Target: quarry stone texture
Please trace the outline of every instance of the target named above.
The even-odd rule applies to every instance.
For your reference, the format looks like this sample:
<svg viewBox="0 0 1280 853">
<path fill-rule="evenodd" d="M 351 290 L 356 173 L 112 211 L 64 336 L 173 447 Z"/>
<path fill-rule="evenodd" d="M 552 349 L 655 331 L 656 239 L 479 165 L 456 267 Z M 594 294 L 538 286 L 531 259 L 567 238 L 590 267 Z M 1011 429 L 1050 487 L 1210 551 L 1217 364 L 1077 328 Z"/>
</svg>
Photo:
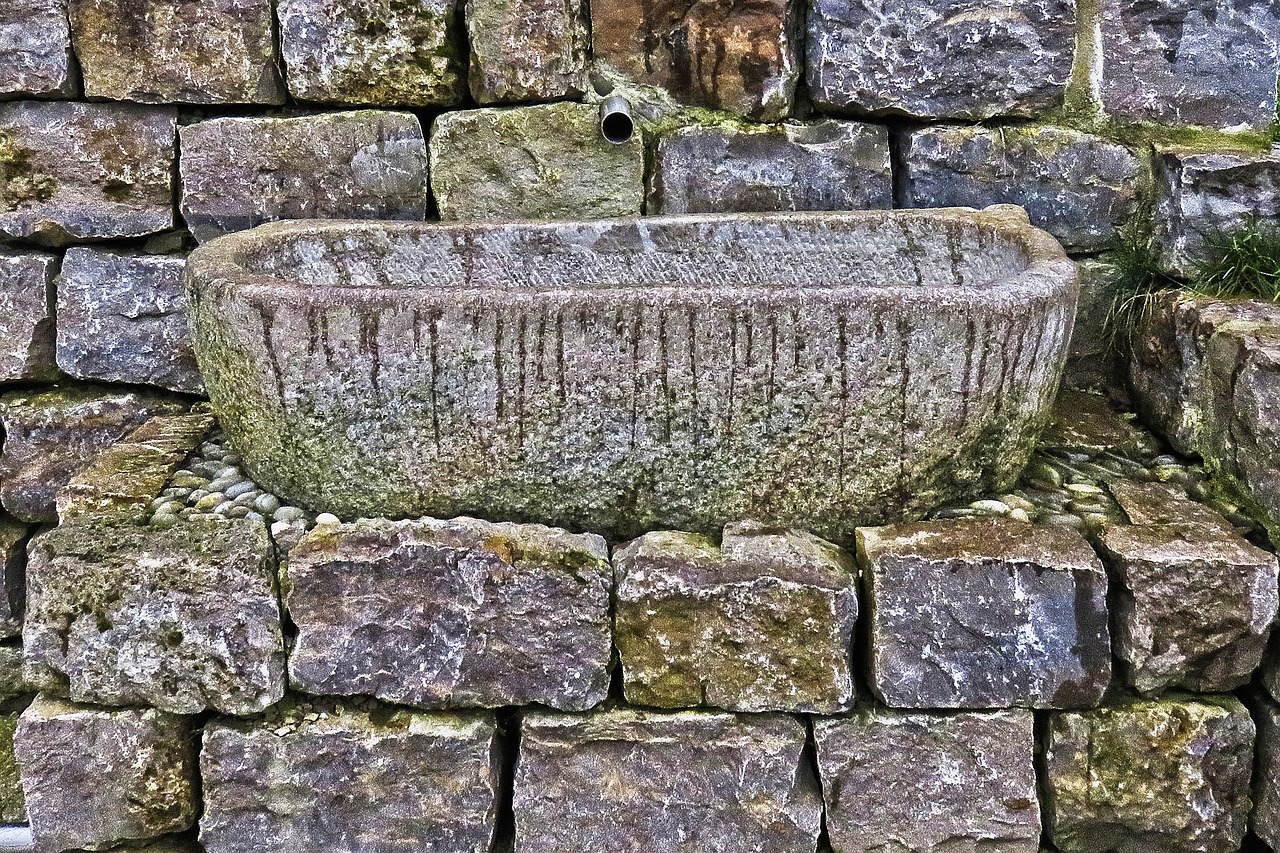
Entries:
<svg viewBox="0 0 1280 853">
<path fill-rule="evenodd" d="M 902 850 L 936 853 L 951 851 L 1038 853 L 1041 825 L 1033 757 L 1034 748 L 1033 717 L 1031 711 L 943 714 L 906 713 L 876 708 L 861 708 L 848 717 L 814 720 L 814 734 L 826 808 L 826 826 L 833 849 L 855 853 Z"/>
<path fill-rule="evenodd" d="M 113 104 L 20 101 L 0 104 L 0 238 L 29 239 L 43 244 L 64 245 L 73 241 L 144 236 L 173 227 L 172 176 L 176 114 L 172 108 Z"/>
<path fill-rule="evenodd" d="M 98 516 L 127 518 L 140 522 L 144 520 L 153 501 L 162 491 L 171 476 L 211 429 L 214 420 L 212 414 L 199 414 L 158 416 L 149 420 L 98 455 L 93 463 L 76 474 L 57 495 L 57 516 L 64 523 L 75 518 Z"/>
<path fill-rule="evenodd" d="M 69 375 L 81 379 L 153 385 L 175 391 L 197 394 L 204 391 L 191 343 L 183 284 L 184 258 L 130 254 L 76 246 L 66 251 L 57 288 L 57 365 Z"/>
<path fill-rule="evenodd" d="M 1261 839 L 1273 848 L 1280 844 L 1280 708 L 1272 700 L 1257 696 L 1251 706 L 1257 731 L 1256 766 L 1253 793 L 1254 809 L 1250 827 Z"/>
<path fill-rule="evenodd" d="M 1267 130 L 1276 117 L 1277 60 L 1280 55 L 1280 12 L 1270 0 L 1168 0 L 1158 3 L 1133 3 L 1122 0 L 1101 0 L 1101 96 L 1105 110 L 1125 120 L 1229 129 Z"/>
<path fill-rule="evenodd" d="M 625 539 L 663 528 L 710 534 L 741 518 L 806 529 L 833 541 L 849 541 L 854 526 L 919 515 L 947 501 L 1011 486 L 1029 456 L 1060 376 L 1075 297 L 1075 268 L 1049 236 L 1031 229 L 1016 207 L 985 211 L 868 212 L 453 225 L 283 223 L 199 248 L 186 268 L 198 357 L 214 405 L 253 479 L 283 499 L 345 518 L 376 515 L 529 519 Z"/>
<path fill-rule="evenodd" d="M 1100 702 L 1111 672 L 1105 572 L 1088 543 L 1073 530 L 996 518 L 918 523 L 858 530 L 858 558 L 864 573 L 868 606 L 872 689 L 890 708 L 1087 707 Z"/>
<path fill-rule="evenodd" d="M 465 5 L 466 25 L 470 50 L 470 92 L 479 104 L 580 98 L 589 89 L 587 64 L 590 41 L 585 5 L 569 0 L 473 0 Z"/>
<path fill-rule="evenodd" d="M 287 118 L 219 118 L 182 127 L 180 131 L 181 149 L 182 213 L 195 238 L 203 243 L 223 234 L 278 219 L 327 218 L 414 220 L 425 217 L 427 185 L 425 140 L 420 122 L 409 113 L 366 110 Z"/>
<path fill-rule="evenodd" d="M 71 47 L 71 38 L 66 9 L 66 0 L 11 0 L 0 13 L 0 98 L 31 96 L 74 96 L 77 92 Z"/>
<path fill-rule="evenodd" d="M 22 768 L 23 786 L 38 853 L 60 853 L 67 850 L 106 850 L 121 842 L 156 838 L 194 826 L 199 811 L 196 776 L 199 736 L 187 719 L 153 709 L 107 709 L 73 704 L 41 696 L 20 717 L 14 740 L 15 752 Z"/>
<path fill-rule="evenodd" d="M 26 544 L 34 528 L 0 514 L 0 559 L 4 560 L 0 566 L 2 587 L 0 591 L 0 638 L 17 637 L 21 635 L 25 596 Z"/>
<path fill-rule="evenodd" d="M 516 853 L 565 853 L 606 849 L 623 853 L 675 853 L 679 851 L 766 850 L 778 853 L 810 853 L 816 846 L 821 820 L 821 797 L 804 749 L 805 731 L 800 721 L 780 715 L 736 715 L 693 712 L 662 714 L 622 709 L 587 715 L 554 715 L 531 711 L 523 720 L 514 787 Z"/>
<path fill-rule="evenodd" d="M 742 211 L 885 209 L 894 206 L 888 132 L 884 127 L 854 122 L 826 120 L 812 123 L 786 123 L 765 132 L 750 132 L 727 127 L 685 127 L 660 140 L 646 209 L 649 214 L 672 214 Z"/>
<path fill-rule="evenodd" d="M 149 705 L 172 713 L 193 714 L 209 709 L 231 714 L 253 714 L 279 700 L 284 692 L 285 658 L 281 623 L 274 585 L 272 548 L 262 521 L 195 518 L 180 527 L 161 530 L 124 521 L 89 521 L 65 524 L 36 538 L 30 547 L 27 571 L 28 604 L 24 630 L 25 675 L 34 687 L 79 701 L 108 705 Z"/>
<path fill-rule="evenodd" d="M 502 755 L 495 745 L 495 723 L 491 715 L 430 715 L 383 707 L 370 710 L 293 710 L 281 721 L 215 721 L 206 726 L 200 760 L 205 808 L 199 835 L 207 853 L 312 853 L 318 850 L 347 850 L 365 853 L 477 853 L 491 848 Z"/>
<path fill-rule="evenodd" d="M 1163 148 L 1157 150 L 1154 162 L 1157 214 L 1155 218 L 1156 236 L 1162 250 L 1160 264 L 1166 271 L 1188 278 L 1194 275 L 1197 263 L 1211 256 L 1215 234 L 1229 234 L 1250 219 L 1269 221 L 1280 215 L 1280 151 L 1273 149 L 1270 153 L 1208 152 Z"/>
<path fill-rule="evenodd" d="M 1239 849 L 1251 808 L 1250 787 L 1255 728 L 1246 709 L 1235 697 L 1171 694 L 1160 700 L 1126 702 L 1082 713 L 1050 714 L 1045 762 L 1048 834 L 1056 848 L 1064 853 L 1225 853 Z"/>
<path fill-rule="evenodd" d="M 83 72 L 85 93 L 88 97 L 149 103 L 217 104 L 221 103 L 282 104 L 286 94 L 278 72 L 273 37 L 272 9 L 269 0 L 209 0 L 197 3 L 174 0 L 68 0 L 75 51 Z"/>
<path fill-rule="evenodd" d="M 766 0 L 729 6 L 706 0 L 661 0 L 598 0 L 590 5 L 593 57 L 605 73 L 664 90 L 684 105 L 731 112 L 761 122 L 777 121 L 790 115 L 801 70 L 799 62 L 800 23 L 803 11 L 799 0 Z"/>
<path fill-rule="evenodd" d="M 1100 387 L 1118 384 L 1123 373 L 1121 360 L 1113 344 L 1110 320 L 1115 294 L 1115 276 L 1114 257 L 1105 255 L 1101 257 L 1077 260 L 1080 294 L 1070 346 L 1068 364 L 1064 380 L 1068 386 L 1077 388 Z"/>
<path fill-rule="evenodd" d="M 561 709 L 582 710 L 602 702 L 608 690 L 611 647 L 610 600 L 613 574 L 604 540 L 592 534 L 573 534 L 539 525 L 493 524 L 466 518 L 449 521 L 430 519 L 396 522 L 373 520 L 317 527 L 290 551 L 284 582 L 285 605 L 298 633 L 290 658 L 290 682 L 311 694 L 368 694 L 401 704 L 429 707 L 495 707 L 536 703 Z"/>
<path fill-rule="evenodd" d="M 850 709 L 854 696 L 850 659 L 854 624 L 858 614 L 856 570 L 851 557 L 825 541 L 800 532 L 771 530 L 747 523 L 726 527 L 720 547 L 708 538 L 690 533 L 651 532 L 619 549 L 614 556 L 617 578 L 615 640 L 623 669 L 623 690 L 630 704 L 673 708 L 703 705 L 735 711 L 781 711 L 830 714 Z"/>
<path fill-rule="evenodd" d="M 1139 320 L 1128 373 L 1138 413 L 1180 452 L 1202 456 L 1208 468 L 1244 496 L 1273 534 L 1280 530 L 1280 472 L 1275 465 L 1280 432 L 1280 306 L 1263 300 L 1220 300 L 1170 291 L 1154 294 Z"/>
<path fill-rule="evenodd" d="M 911 207 L 983 206 L 996 203 L 1019 204 L 1027 209 L 1032 224 L 1049 231 L 1071 251 L 1094 251 L 1108 247 L 1115 239 L 1117 229 L 1136 214 L 1144 186 L 1144 165 L 1126 148 L 1096 136 L 1062 128 L 1039 126 L 989 128 L 966 126 L 932 126 L 911 133 L 903 159 L 906 170 L 906 201 Z"/>
<path fill-rule="evenodd" d="M 1000 115 L 1029 116 L 1060 107 L 1073 62 L 1075 5 L 1071 0 L 1011 0 L 996 5 L 978 0 L 945 0 L 921 4 L 913 0 L 810 0 L 806 49 L 808 87 L 816 107 L 827 113 L 906 115 L 923 118 L 982 119 Z"/>
<path fill-rule="evenodd" d="M 56 522 L 56 494 L 77 472 L 91 464 L 99 453 L 156 414 L 177 414 L 187 407 L 168 394 L 126 390 L 86 384 L 13 391 L 0 396 L 0 420 L 5 436 L 0 462 L 0 502 L 11 515 L 28 522 Z"/>
<path fill-rule="evenodd" d="M 465 68 L 455 29 L 456 0 L 282 0 L 278 6 L 282 48 L 290 93 L 298 100 L 325 103 L 423 107 L 453 105 L 462 99 L 466 90 Z"/>
<path fill-rule="evenodd" d="M 0 820 L 7 826 L 26 824 L 28 820 L 26 812 L 25 798 L 21 784 L 19 769 L 14 751 L 13 742 L 19 716 L 15 713 L 0 714 Z"/>
<path fill-rule="evenodd" d="M 1275 556 L 1248 543 L 1233 531 L 1187 522 L 1113 527 L 1100 533 L 1098 542 L 1113 579 L 1112 597 L 1116 655 L 1127 664 L 1126 681 L 1141 693 L 1153 693 L 1172 686 L 1203 692 L 1228 691 L 1246 684 L 1260 663 L 1280 601 L 1277 591 L 1277 564 Z"/>
<path fill-rule="evenodd" d="M 0 645 L 0 706 L 5 708 L 22 707 L 34 691 L 29 688 L 23 677 L 22 649 L 20 645 Z"/>
<path fill-rule="evenodd" d="M 53 291 L 57 262 L 56 255 L 32 252 L 7 252 L 0 249 L 0 382 L 53 379 L 58 375 L 55 359 L 55 326 L 50 297 Z"/>
<path fill-rule="evenodd" d="M 434 121 L 431 136 L 431 186 L 440 217 L 445 220 L 602 218 L 640 215 L 643 203 L 644 148 L 639 134 L 623 145 L 610 143 L 600 136 L 598 109 L 589 104 L 559 103 L 515 108 L 466 110 L 443 114 Z"/>
</svg>

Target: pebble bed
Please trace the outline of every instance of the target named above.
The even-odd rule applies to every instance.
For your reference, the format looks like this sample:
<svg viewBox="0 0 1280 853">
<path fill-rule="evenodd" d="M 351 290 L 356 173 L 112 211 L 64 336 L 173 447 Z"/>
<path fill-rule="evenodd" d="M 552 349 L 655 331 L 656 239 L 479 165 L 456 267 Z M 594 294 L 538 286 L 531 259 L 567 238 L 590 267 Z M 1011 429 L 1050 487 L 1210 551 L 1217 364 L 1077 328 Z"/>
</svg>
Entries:
<svg viewBox="0 0 1280 853">
<path fill-rule="evenodd" d="M 1005 516 L 1026 522 L 1068 526 L 1090 534 L 1105 525 L 1126 521 L 1122 511 L 1105 486 L 1117 480 L 1174 482 L 1183 485 L 1189 496 L 1221 513 L 1242 535 L 1258 541 L 1264 535 L 1260 526 L 1237 506 L 1224 500 L 1210 488 L 1210 476 L 1202 465 L 1167 452 L 1159 439 L 1134 424 L 1132 414 L 1116 415 L 1133 437 L 1123 454 L 1112 448 L 1089 448 L 1076 443 L 1060 444 L 1049 438 L 1036 451 L 1016 490 L 937 510 L 928 517 L 940 519 L 985 516 Z M 230 448 L 221 429 L 216 427 L 152 503 L 150 525 L 165 529 L 190 518 L 206 515 L 256 519 L 267 523 L 278 542 L 295 537 L 318 524 L 338 523 L 339 519 L 330 513 L 315 514 L 285 502 L 256 485 L 243 470 L 241 457 Z"/>
</svg>

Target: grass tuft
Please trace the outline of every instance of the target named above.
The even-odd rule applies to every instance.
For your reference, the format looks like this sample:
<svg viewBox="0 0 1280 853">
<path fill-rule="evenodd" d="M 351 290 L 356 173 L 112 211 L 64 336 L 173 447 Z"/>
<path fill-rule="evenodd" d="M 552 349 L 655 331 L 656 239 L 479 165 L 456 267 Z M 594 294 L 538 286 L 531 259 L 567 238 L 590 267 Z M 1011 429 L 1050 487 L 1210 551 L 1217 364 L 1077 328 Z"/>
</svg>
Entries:
<svg viewBox="0 0 1280 853">
<path fill-rule="evenodd" d="M 1147 205 L 1120 229 L 1118 237 L 1109 255 L 1112 299 L 1105 322 L 1107 341 L 1110 348 L 1117 353 L 1127 353 L 1133 330 L 1150 309 L 1149 295 L 1157 291 L 1178 286 L 1179 282 L 1160 271 L 1158 263 L 1160 250 L 1154 235 L 1150 205 Z"/>
<path fill-rule="evenodd" d="M 1194 293 L 1220 298 L 1245 298 L 1264 299 L 1275 302 L 1280 301 L 1280 227 L 1254 218 L 1248 220 L 1239 228 L 1229 232 L 1219 231 L 1205 235 L 1207 251 L 1206 259 L 1197 265 L 1196 274 L 1187 288 Z"/>
</svg>

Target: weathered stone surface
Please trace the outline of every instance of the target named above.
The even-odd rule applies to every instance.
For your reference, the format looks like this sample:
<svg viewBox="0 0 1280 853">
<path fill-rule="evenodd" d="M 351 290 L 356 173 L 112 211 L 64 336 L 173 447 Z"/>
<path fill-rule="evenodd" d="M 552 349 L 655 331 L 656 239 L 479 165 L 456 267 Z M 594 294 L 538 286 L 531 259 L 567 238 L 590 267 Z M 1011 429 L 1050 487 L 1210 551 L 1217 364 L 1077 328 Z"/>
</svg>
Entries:
<svg viewBox="0 0 1280 853">
<path fill-rule="evenodd" d="M 285 654 L 273 572 L 273 551 L 262 521 L 200 518 L 166 530 L 138 526 L 129 520 L 67 523 L 32 540 L 27 571 L 28 603 L 24 629 L 25 676 L 35 688 L 81 701 L 110 705 L 146 704 L 175 713 L 197 713 L 209 708 L 232 714 L 254 714 L 280 699 L 284 691 Z"/>
<path fill-rule="evenodd" d="M 1269 153 L 1195 152 L 1163 147 L 1155 152 L 1154 169 L 1157 205 L 1156 236 L 1162 248 L 1160 263 L 1165 271 L 1185 277 L 1193 277 L 1197 266 L 1210 252 L 1205 238 L 1216 233 L 1231 233 L 1251 218 L 1273 221 L 1280 216 L 1280 150 L 1274 149 Z"/>
<path fill-rule="evenodd" d="M 1208 468 L 1253 504 L 1252 508 L 1276 537 L 1280 532 L 1280 469 L 1274 464 L 1280 449 L 1280 305 L 1265 301 L 1216 299 L 1188 296 L 1177 290 L 1158 293 L 1148 300 L 1132 339 L 1129 379 L 1138 413 L 1181 452 L 1203 457 Z"/>
<path fill-rule="evenodd" d="M 282 52 L 287 69 L 289 92 L 299 100 L 332 103 L 389 106 L 447 106 L 460 102 L 467 88 L 461 46 L 455 43 L 456 0 L 281 0 L 279 6 Z"/>
<path fill-rule="evenodd" d="M 33 531 L 31 527 L 6 516 L 0 515 L 0 584 L 0 638 L 15 637 L 21 635 L 25 595 L 26 542 Z"/>
<path fill-rule="evenodd" d="M 934 126 L 911 133 L 903 159 L 906 166 L 907 206 L 915 207 L 984 206 L 997 203 L 1019 204 L 1027 209 L 1032 224 L 1049 231 L 1071 251 L 1092 251 L 1104 248 L 1114 240 L 1117 229 L 1134 215 L 1139 204 L 1144 170 L 1138 159 L 1125 147 L 1079 131 L 1049 126 L 1000 127 Z"/>
<path fill-rule="evenodd" d="M 174 109 L 128 105 L 24 101 L 0 104 L 0 237 L 25 238 L 57 246 L 78 240 L 144 236 L 173 226 L 172 179 L 176 117 Z"/>
<path fill-rule="evenodd" d="M 901 850 L 917 853 L 1038 853 L 1041 828 L 1033 755 L 1035 744 L 1031 711 L 943 714 L 904 713 L 876 708 L 861 708 L 849 717 L 814 720 L 814 734 L 826 808 L 826 826 L 834 850 L 861 853 Z"/>
<path fill-rule="evenodd" d="M 75 50 L 83 72 L 85 93 L 88 97 L 149 103 L 233 103 L 282 104 L 285 99 L 273 41 L 272 9 L 269 0 L 203 0 L 197 3 L 172 0 L 68 0 Z"/>
<path fill-rule="evenodd" d="M 906 114 L 911 116 L 981 119 L 999 115 L 1031 116 L 1060 106 L 1073 61 L 1075 5 L 1071 0 L 1007 0 L 998 4 L 979 0 L 941 0 L 924 4 L 911 0 L 809 0 L 807 51 L 807 84 L 816 105 L 825 112 Z"/>
<path fill-rule="evenodd" d="M 57 514 L 61 522 L 85 516 L 123 516 L 138 521 L 143 520 L 151 502 L 162 490 L 172 474 L 213 426 L 213 415 L 202 413 L 185 415 L 159 416 L 148 421 L 99 455 L 93 464 L 76 474 L 57 495 Z"/>
<path fill-rule="evenodd" d="M 0 382 L 20 380 L 42 380 L 55 378 L 58 372 L 54 359 L 54 321 L 50 303 L 57 263 L 55 256 L 39 253 L 11 253 L 0 250 Z"/>
<path fill-rule="evenodd" d="M 627 539 L 657 528 L 712 533 L 741 518 L 807 529 L 834 541 L 849 541 L 855 526 L 918 516 L 947 501 L 1010 488 L 1028 459 L 1058 383 L 1075 299 L 1075 269 L 1051 236 L 1029 228 L 1019 208 L 970 211 L 794 213 L 467 225 L 280 223 L 199 248 L 187 263 L 198 357 L 222 423 L 255 481 L 283 499 L 345 518 L 473 515 L 495 519 L 530 520 Z"/>
<path fill-rule="evenodd" d="M 1178 125 L 1200 125 L 1223 129 L 1267 130 L 1276 118 L 1277 63 L 1280 52 L 1280 12 L 1272 0 L 1160 0 L 1156 2 L 1131 2 L 1127 0 L 1101 0 L 1101 96 L 1106 111 L 1123 119 Z"/>
<path fill-rule="evenodd" d="M 804 751 L 805 733 L 801 722 L 781 715 L 740 716 L 694 712 L 662 714 L 622 709 L 587 715 L 528 714 L 523 722 L 514 791 L 516 853 L 577 853 L 584 850 L 608 850 L 620 853 L 712 853 L 716 851 L 770 851 L 774 853 L 811 853 L 816 847 L 821 817 L 820 793 Z"/>
<path fill-rule="evenodd" d="M 438 715 L 413 713 L 382 707 L 372 712 L 349 710 L 290 713 L 283 722 L 216 721 L 206 726 L 200 763 L 205 805 L 199 837 L 208 853 L 311 853 L 321 850 L 345 850 L 363 853 L 480 853 L 489 849 L 494 827 L 501 760 L 492 715 Z"/>
<path fill-rule="evenodd" d="M 187 406 L 167 394 L 109 389 L 101 386 L 78 385 L 26 391 L 14 391 L 0 396 L 0 422 L 4 430 L 3 453 L 0 457 L 0 501 L 9 513 L 27 522 L 56 522 L 56 495 L 76 473 L 90 465 L 99 453 L 155 415 L 181 413 Z"/>
<path fill-rule="evenodd" d="M 798 59 L 801 4 L 795 0 L 764 0 L 728 6 L 711 0 L 595 0 L 590 4 L 593 57 L 604 72 L 667 90 L 677 101 L 691 106 L 730 111 L 760 121 L 777 121 L 790 115 L 801 70 Z"/>
<path fill-rule="evenodd" d="M 0 99 L 28 96 L 74 96 L 77 92 L 71 52 L 71 37 L 67 17 L 66 0 L 9 0 L 0 11 Z"/>
<path fill-rule="evenodd" d="M 1080 294 L 1064 379 L 1066 386 L 1078 389 L 1120 387 L 1121 365 L 1118 342 L 1111 341 L 1112 331 L 1109 321 L 1117 295 L 1117 281 L 1111 256 L 1081 259 L 1076 262 L 1080 284 Z"/>
<path fill-rule="evenodd" d="M 1280 845 L 1280 709 L 1273 700 L 1259 696 L 1252 704 L 1253 718 L 1257 727 L 1256 767 L 1253 782 L 1253 799 L 1254 807 L 1251 823 L 1252 830 L 1273 849 Z"/>
<path fill-rule="evenodd" d="M 466 5 L 466 24 L 470 49 L 470 92 L 479 104 L 552 100 L 563 98 L 576 99 L 588 91 L 587 62 L 590 41 L 584 4 L 562 0 L 471 0 Z"/>
<path fill-rule="evenodd" d="M 279 219 L 326 218 L 418 220 L 425 217 L 427 188 L 425 139 L 417 118 L 407 113 L 368 110 L 288 118 L 219 118 L 180 128 L 182 213 L 195 238 L 203 243 L 223 234 Z"/>
<path fill-rule="evenodd" d="M 1106 484 L 1107 489 L 1123 511 L 1130 523 L 1137 525 L 1176 525 L 1186 527 L 1199 525 L 1232 536 L 1232 528 L 1229 522 L 1218 513 L 1207 506 L 1190 499 L 1184 487 L 1176 483 L 1151 482 L 1117 479 Z"/>
<path fill-rule="evenodd" d="M 646 212 L 669 214 L 746 211 L 886 209 L 894 207 L 888 131 L 884 126 L 827 120 L 808 124 L 788 123 L 756 133 L 727 127 L 686 127 L 660 140 Z"/>
<path fill-rule="evenodd" d="M 795 531 L 778 531 L 748 523 L 726 526 L 720 548 L 709 538 L 690 533 L 651 532 L 619 549 L 614 556 L 617 578 L 615 640 L 623 669 L 623 688 L 628 702 L 644 706 L 683 707 L 702 705 L 736 711 L 788 711 L 798 713 L 834 713 L 851 708 L 855 693 L 850 662 L 853 630 L 858 611 L 856 570 L 851 557 L 826 541 Z"/>
<path fill-rule="evenodd" d="M 1057 713 L 1050 715 L 1046 753 L 1046 820 L 1051 841 L 1063 853 L 1224 853 L 1239 850 L 1250 809 L 1250 783 L 1255 730 L 1247 710 L 1235 697 L 1172 694 L 1163 700 L 1129 701 L 1083 713 Z"/>
<path fill-rule="evenodd" d="M 18 764 L 14 752 L 14 736 L 18 721 L 18 714 L 0 714 L 0 823 L 7 826 L 27 823 L 25 800 L 21 784 Z"/>
<path fill-rule="evenodd" d="M 428 707 L 495 707 L 536 703 L 562 709 L 583 710 L 604 700 L 609 686 L 611 569 L 604 539 L 535 525 L 496 524 L 466 518 L 449 521 L 430 519 L 396 522 L 373 520 L 317 527 L 291 550 L 284 581 L 285 606 L 298 631 L 289 662 L 290 682 L 311 694 L 367 694 L 398 703 Z"/>
<path fill-rule="evenodd" d="M 23 676 L 23 651 L 21 645 L 0 645 L 0 708 L 19 708 L 25 704 L 24 699 L 36 692 L 27 685 Z"/>
<path fill-rule="evenodd" d="M 37 853 L 59 853 L 66 850 L 103 850 L 124 841 L 154 838 L 193 826 L 198 813 L 196 771 L 199 738 L 184 718 L 152 709 L 105 709 L 73 704 L 41 696 L 20 716 L 14 743 L 22 777 Z"/>
<path fill-rule="evenodd" d="M 202 393 L 203 387 L 191 345 L 183 283 L 184 258 L 129 254 L 76 246 L 66 252 L 57 289 L 57 364 L 64 371 L 75 378 L 154 385 L 180 392 Z"/>
<path fill-rule="evenodd" d="M 638 134 L 625 144 L 612 144 L 599 135 L 597 107 L 582 104 L 558 103 L 505 109 L 481 109 L 444 113 L 433 122 L 430 150 L 431 187 L 442 220 L 596 218 L 639 215 L 643 205 L 644 146 Z"/>
<path fill-rule="evenodd" d="M 1112 576 L 1116 655 L 1127 664 L 1125 681 L 1146 695 L 1173 686 L 1199 691 L 1229 691 L 1246 683 L 1260 663 L 1280 601 L 1277 590 L 1277 562 L 1274 556 L 1248 543 L 1228 528 L 1184 521 L 1172 523 L 1111 527 L 1098 536 L 1100 550 Z"/>
<path fill-rule="evenodd" d="M 869 607 L 872 690 L 891 708 L 1086 707 L 1099 703 L 1111 674 L 1105 571 L 1087 542 L 1073 529 L 1040 527 L 1005 518 L 979 518 L 859 529 L 858 558 L 864 573 Z"/>
</svg>

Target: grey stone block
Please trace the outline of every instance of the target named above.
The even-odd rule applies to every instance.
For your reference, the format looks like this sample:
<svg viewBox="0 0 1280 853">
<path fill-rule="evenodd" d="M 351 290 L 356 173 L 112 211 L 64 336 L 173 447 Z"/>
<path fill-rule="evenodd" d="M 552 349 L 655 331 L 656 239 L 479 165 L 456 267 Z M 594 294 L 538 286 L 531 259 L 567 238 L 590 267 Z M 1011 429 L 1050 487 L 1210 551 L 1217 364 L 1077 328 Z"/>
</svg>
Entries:
<svg viewBox="0 0 1280 853">
<path fill-rule="evenodd" d="M 893 849 L 919 853 L 1039 853 L 1041 823 L 1033 756 L 1035 744 L 1031 711 L 943 714 L 908 713 L 863 707 L 847 717 L 814 720 L 814 734 L 826 808 L 826 825 L 833 849 L 845 853 L 879 853 Z"/>
<path fill-rule="evenodd" d="M 789 123 L 752 132 L 725 127 L 686 127 L 660 140 L 646 208 L 649 214 L 670 214 L 745 211 L 889 209 L 894 205 L 888 131 L 882 126 L 843 121 L 825 120 L 807 124 Z"/>
<path fill-rule="evenodd" d="M 70 28 L 67 20 L 67 0 L 9 0 L 0 11 L 0 99 L 31 96 L 46 97 L 73 96 L 79 93 L 74 71 Z"/>
<path fill-rule="evenodd" d="M 176 114 L 172 108 L 114 104 L 21 101 L 0 104 L 0 237 L 27 239 L 57 246 L 80 240 L 137 237 L 165 230 L 173 225 L 173 167 Z"/>
<path fill-rule="evenodd" d="M 58 259 L 53 255 L 27 252 L 13 253 L 0 250 L 0 382 L 32 380 L 46 380 L 56 378 L 54 316 L 50 305 Z"/>
<path fill-rule="evenodd" d="M 587 66 L 590 39 L 585 4 L 560 0 L 469 0 L 465 10 L 470 50 L 470 91 L 479 104 L 554 100 L 562 98 L 576 99 L 588 91 Z"/>
<path fill-rule="evenodd" d="M 536 703 L 562 709 L 583 710 L 602 702 L 608 690 L 611 647 L 609 609 L 613 574 L 602 538 L 534 525 L 497 524 L 466 519 L 403 521 L 370 520 L 317 527 L 291 550 L 284 578 L 285 605 L 298 633 L 289 661 L 291 683 L 309 693 L 325 695 L 369 694 L 398 703 L 426 707 L 495 707 Z"/>
<path fill-rule="evenodd" d="M 57 289 L 57 365 L 71 376 L 82 379 L 153 385 L 175 391 L 198 394 L 204 390 L 192 347 L 183 288 L 184 258 L 140 255 L 77 247 L 66 252 Z"/>
<path fill-rule="evenodd" d="M 858 530 L 858 558 L 864 573 L 870 620 L 871 687 L 888 706 L 901 708 L 1086 707 L 1099 703 L 1111 677 L 1105 570 L 1086 541 L 1076 531 L 997 517 L 918 523 Z"/>
<path fill-rule="evenodd" d="M 287 118 L 218 118 L 186 126 L 180 129 L 181 149 L 182 213 L 195 238 L 203 243 L 221 235 L 278 219 L 327 218 L 421 220 L 425 215 L 427 198 L 426 145 L 420 124 L 412 114 L 369 110 Z"/>
<path fill-rule="evenodd" d="M 597 107 L 581 104 L 559 103 L 506 109 L 491 108 L 444 113 L 434 121 L 430 135 L 431 186 L 442 220 L 597 218 L 640 215 L 643 203 L 644 146 L 638 135 L 625 144 L 612 144 L 601 137 Z"/>
</svg>

